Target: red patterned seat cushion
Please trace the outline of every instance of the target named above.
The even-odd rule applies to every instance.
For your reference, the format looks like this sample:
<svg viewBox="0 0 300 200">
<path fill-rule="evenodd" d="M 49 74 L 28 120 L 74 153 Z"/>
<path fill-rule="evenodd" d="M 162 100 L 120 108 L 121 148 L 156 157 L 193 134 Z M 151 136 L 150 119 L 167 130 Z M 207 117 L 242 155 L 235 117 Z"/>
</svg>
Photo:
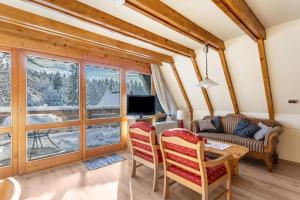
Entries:
<svg viewBox="0 0 300 200">
<path fill-rule="evenodd" d="M 138 128 L 146 132 L 149 132 L 156 129 L 155 128 L 153 125 L 146 122 L 141 122 L 143 121 L 139 122 L 138 122 L 131 125 L 130 126 L 129 128 Z"/>
<path fill-rule="evenodd" d="M 182 169 L 174 165 L 170 165 L 167 170 L 170 172 L 171 172 L 192 182 L 201 186 L 202 185 L 201 180 L 201 176 L 194 174 L 188 171 Z M 213 183 L 215 181 L 221 177 L 226 174 L 226 169 L 224 165 L 222 164 L 214 167 L 206 168 L 207 171 L 208 183 L 209 184 Z"/>
<path fill-rule="evenodd" d="M 191 161 L 182 157 L 174 155 L 174 154 L 167 153 L 167 155 L 166 153 L 168 159 L 175 161 L 182 164 L 198 170 L 199 168 L 199 163 Z"/>
<path fill-rule="evenodd" d="M 178 129 L 172 129 L 164 131 L 163 134 L 164 137 L 178 137 L 192 143 L 196 144 L 197 142 L 202 140 L 202 137 L 195 134 L 185 129 L 180 129 L 176 128 Z M 166 142 L 165 144 L 165 148 L 168 149 L 181 153 L 185 154 L 186 155 L 191 156 L 196 158 L 197 157 L 197 153 L 196 150 L 186 147 L 170 143 Z"/>
<path fill-rule="evenodd" d="M 197 158 L 197 154 L 196 150 L 188 148 L 189 147 L 186 147 L 174 144 L 166 142 L 165 143 L 165 149 L 173 150 L 174 151 L 190 156 Z"/>
<path fill-rule="evenodd" d="M 152 149 L 149 143 L 149 145 L 148 145 L 140 143 L 141 142 L 132 141 L 132 145 L 136 147 L 138 147 L 142 149 L 150 152 L 151 153 L 152 153 Z"/>
<path fill-rule="evenodd" d="M 191 143 L 197 144 L 196 143 L 201 140 L 202 140 L 202 137 L 191 132 L 185 129 L 179 128 L 175 128 L 177 129 L 170 129 L 163 132 L 163 136 L 166 137 L 178 137 L 187 141 Z"/>
<path fill-rule="evenodd" d="M 147 136 L 136 133 L 130 132 L 130 137 L 138 140 L 142 140 L 142 141 L 150 143 L 150 138 Z"/>
<path fill-rule="evenodd" d="M 153 163 L 154 162 L 153 160 L 153 156 L 151 154 L 147 154 L 143 152 L 136 150 L 134 151 L 134 155 L 139 157 L 145 160 L 149 161 Z M 158 158 L 158 162 L 161 163 L 163 161 L 162 154 L 160 149 L 157 150 Z"/>
</svg>

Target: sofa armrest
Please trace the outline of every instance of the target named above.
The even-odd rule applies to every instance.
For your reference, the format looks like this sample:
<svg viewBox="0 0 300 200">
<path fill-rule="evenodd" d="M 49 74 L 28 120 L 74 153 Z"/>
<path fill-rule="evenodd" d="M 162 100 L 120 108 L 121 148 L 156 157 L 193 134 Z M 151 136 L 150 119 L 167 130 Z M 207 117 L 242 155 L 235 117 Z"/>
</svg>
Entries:
<svg viewBox="0 0 300 200">
<path fill-rule="evenodd" d="M 200 132 L 199 125 L 198 121 L 192 121 L 191 124 L 191 130 L 193 133 L 197 133 Z"/>
<path fill-rule="evenodd" d="M 279 126 L 272 128 L 269 133 L 265 136 L 264 142 L 265 152 L 267 151 L 268 152 L 272 152 L 273 148 L 276 144 L 278 140 L 278 136 L 283 132 L 283 128 Z"/>
</svg>

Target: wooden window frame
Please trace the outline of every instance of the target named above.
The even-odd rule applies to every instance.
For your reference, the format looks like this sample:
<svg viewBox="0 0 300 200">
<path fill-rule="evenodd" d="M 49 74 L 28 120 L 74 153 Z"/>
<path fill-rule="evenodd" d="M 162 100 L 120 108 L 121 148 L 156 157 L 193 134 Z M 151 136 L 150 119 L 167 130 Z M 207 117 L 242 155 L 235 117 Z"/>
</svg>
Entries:
<svg viewBox="0 0 300 200">
<path fill-rule="evenodd" d="M 82 156 L 82 150 L 81 117 L 81 103 L 82 105 L 81 92 L 80 90 L 79 97 L 79 119 L 72 121 L 60 122 L 48 124 L 30 124 L 32 125 L 26 123 L 27 111 L 27 94 L 26 89 L 27 85 L 26 78 L 26 57 L 30 55 L 45 58 L 77 63 L 80 71 L 81 60 L 79 59 L 45 53 L 33 51 L 25 50 L 20 50 L 19 57 L 19 108 L 18 123 L 19 121 L 18 136 L 19 147 L 18 154 L 18 170 L 20 175 L 52 167 L 63 164 L 80 160 Z M 58 128 L 70 127 L 72 126 L 77 126 L 80 132 L 79 137 L 79 147 L 78 151 L 66 153 L 65 154 L 42 158 L 37 160 L 33 160 L 31 161 L 27 160 L 27 134 L 29 131 L 41 129 Z M 79 88 L 81 88 L 82 82 L 80 73 Z"/>
<path fill-rule="evenodd" d="M 0 179 L 3 178 L 17 174 L 17 165 L 18 145 L 17 123 L 18 109 L 17 111 L 18 103 L 18 84 L 17 80 L 18 76 L 18 53 L 17 49 L 11 47 L 1 46 L 0 44 L 0 51 L 3 52 L 7 52 L 11 54 L 11 88 L 10 86 L 11 92 L 11 123 L 10 127 L 4 127 L 0 128 L 0 134 L 9 133 L 11 134 L 11 164 L 7 166 L 0 167 Z"/>
<path fill-rule="evenodd" d="M 124 142 L 124 138 L 122 135 L 126 133 L 125 126 L 122 125 L 122 92 L 123 94 L 122 87 L 123 84 L 122 75 L 123 68 L 119 65 L 122 63 L 114 62 L 109 61 L 111 60 L 99 59 L 94 59 L 91 61 L 87 60 L 83 60 L 82 63 L 81 68 L 83 76 L 82 92 L 83 100 L 82 98 L 83 105 L 81 106 L 83 110 L 82 122 L 83 122 L 82 128 L 83 140 L 83 159 L 87 159 L 101 155 L 111 152 L 117 151 L 122 149 Z M 103 69 L 107 68 L 108 69 L 114 69 L 119 70 L 120 74 L 120 117 L 104 118 L 87 119 L 86 114 L 87 108 L 86 101 L 86 78 L 85 69 L 86 65 L 92 65 Z M 86 143 L 86 127 L 89 125 L 102 125 L 109 124 L 112 123 L 120 123 L 120 143 L 111 144 L 92 148 L 87 148 Z"/>
<path fill-rule="evenodd" d="M 12 107 L 11 111 L 12 123 L 10 127 L 0 128 L 0 133 L 10 133 L 12 136 L 12 160 L 11 165 L 0 168 L 1 179 L 13 175 L 21 175 L 49 168 L 60 165 L 78 161 L 98 156 L 123 149 L 127 147 L 127 132 L 126 97 L 126 72 L 131 71 L 148 75 L 152 75 L 151 71 L 150 64 L 127 61 L 122 60 L 98 57 L 86 57 L 83 55 L 79 56 L 67 53 L 58 49 L 50 49 L 49 53 L 43 53 L 44 49 L 41 44 L 34 50 L 19 46 L 14 47 L 9 44 L 4 43 L 5 47 L 0 45 L 0 51 L 11 53 L 12 65 L 11 69 L 12 85 Z M 80 80 L 79 85 L 80 89 L 79 100 L 79 119 L 74 121 L 67 121 L 55 123 L 43 124 L 26 124 L 27 109 L 26 74 L 26 56 L 29 55 L 76 63 L 78 63 L 80 71 Z M 120 92 L 121 90 L 120 102 L 121 106 L 120 117 L 112 118 L 92 119 L 86 122 L 85 117 L 85 92 L 86 87 L 85 72 L 85 64 L 105 65 L 106 68 L 120 69 Z M 27 140 L 26 133 L 33 130 L 53 128 L 61 128 L 75 126 L 79 128 L 80 134 L 80 145 L 78 151 L 55 156 L 42 158 L 37 160 L 27 161 L 26 155 L 26 151 Z M 120 143 L 89 149 L 85 149 L 86 137 L 86 125 L 99 124 L 107 124 L 119 121 L 121 130 Z"/>
</svg>

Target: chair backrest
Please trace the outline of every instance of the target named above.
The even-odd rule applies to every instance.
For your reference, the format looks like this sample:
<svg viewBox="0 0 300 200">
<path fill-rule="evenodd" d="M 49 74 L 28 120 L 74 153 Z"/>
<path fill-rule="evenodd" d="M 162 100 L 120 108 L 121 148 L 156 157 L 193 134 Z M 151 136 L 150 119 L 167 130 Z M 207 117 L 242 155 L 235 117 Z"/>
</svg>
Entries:
<svg viewBox="0 0 300 200">
<path fill-rule="evenodd" d="M 141 155 L 142 154 L 147 156 L 145 158 L 146 160 L 148 155 L 150 160 L 151 157 L 155 163 L 158 160 L 156 148 L 157 148 L 157 143 L 155 127 L 152 125 L 148 123 L 144 122 L 138 122 L 131 125 L 130 124 L 129 130 L 129 134 L 131 146 L 132 153 L 135 154 Z"/>
<path fill-rule="evenodd" d="M 19 200 L 21 193 L 21 189 L 19 183 L 13 178 L 6 178 L 8 179 L 0 180 L 0 199 L 3 200 Z"/>
<path fill-rule="evenodd" d="M 162 133 L 160 137 L 160 144 L 165 168 L 165 172 L 168 167 L 173 166 L 202 177 L 206 174 L 206 170 L 204 166 L 205 157 L 204 152 L 204 142 L 201 137 L 185 129 L 175 128 L 177 129 L 173 129 L 167 130 Z"/>
</svg>

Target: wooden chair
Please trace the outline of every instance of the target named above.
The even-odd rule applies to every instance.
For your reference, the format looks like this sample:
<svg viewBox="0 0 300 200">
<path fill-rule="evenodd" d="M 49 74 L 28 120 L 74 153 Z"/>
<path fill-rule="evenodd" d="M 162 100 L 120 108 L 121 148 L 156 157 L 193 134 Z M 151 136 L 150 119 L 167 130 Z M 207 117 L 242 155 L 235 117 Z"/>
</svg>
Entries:
<svg viewBox="0 0 300 200">
<path fill-rule="evenodd" d="M 132 154 L 132 177 L 136 176 L 136 168 L 144 165 L 153 169 L 154 169 L 153 186 L 153 191 L 156 191 L 158 188 L 159 165 L 162 164 L 162 158 L 160 149 L 157 143 L 155 127 L 145 122 L 138 122 L 129 126 L 130 145 Z M 137 166 L 137 162 L 141 164 Z"/>
<path fill-rule="evenodd" d="M 160 145 L 162 153 L 164 166 L 164 188 L 163 195 L 165 200 L 169 195 L 169 178 L 197 192 L 202 194 L 202 200 L 208 200 L 208 193 L 221 185 L 226 183 L 226 189 L 217 198 L 221 197 L 225 192 L 227 195 L 227 200 L 231 200 L 231 176 L 230 159 L 232 159 L 232 155 L 226 155 L 214 160 L 209 160 L 205 158 L 204 149 L 204 142 L 201 137 L 185 129 L 172 129 L 163 132 L 160 137 Z"/>
<path fill-rule="evenodd" d="M 3 200 L 19 200 L 21 193 L 21 189 L 19 183 L 13 178 L 6 178 L 8 179 L 0 180 L 0 199 Z"/>
</svg>

